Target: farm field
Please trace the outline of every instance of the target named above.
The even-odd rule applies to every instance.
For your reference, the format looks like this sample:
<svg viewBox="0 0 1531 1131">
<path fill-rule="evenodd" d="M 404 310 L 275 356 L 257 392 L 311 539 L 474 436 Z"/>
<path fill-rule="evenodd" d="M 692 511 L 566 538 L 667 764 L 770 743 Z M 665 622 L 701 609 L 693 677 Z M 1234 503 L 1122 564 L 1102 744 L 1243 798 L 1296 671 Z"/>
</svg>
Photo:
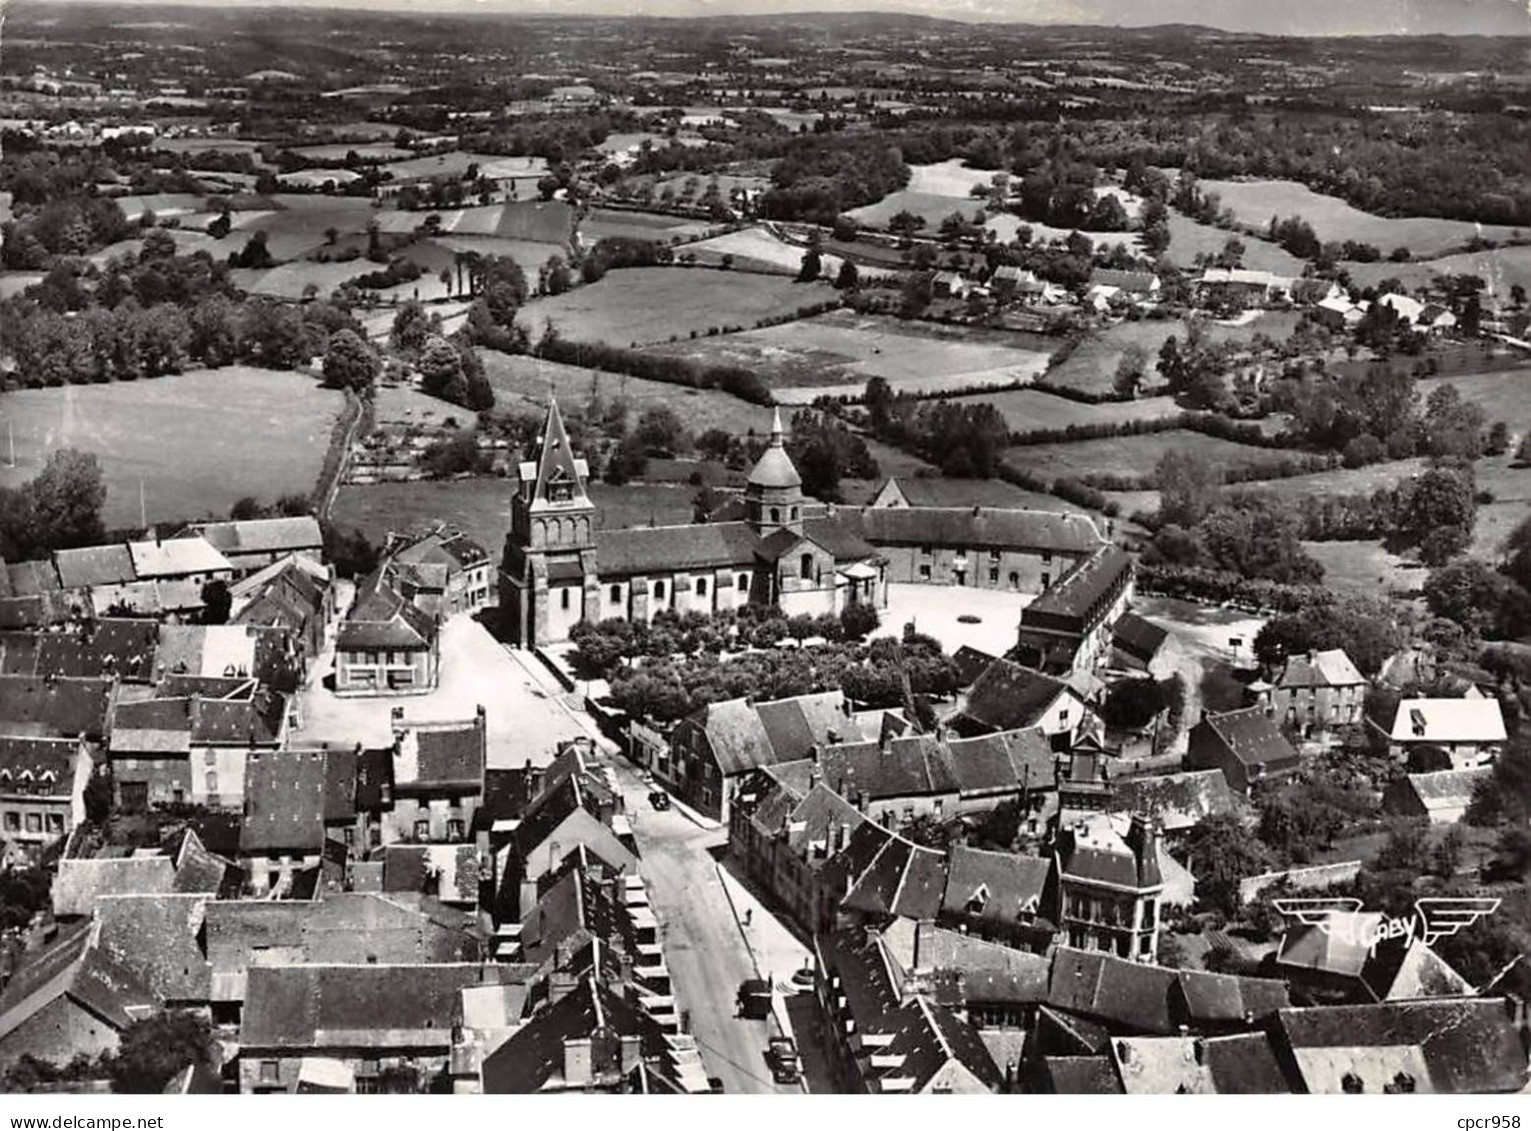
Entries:
<svg viewBox="0 0 1531 1131">
<path fill-rule="evenodd" d="M 1348 262 L 1343 265 L 1356 285 L 1362 287 L 1374 286 L 1387 279 L 1395 278 L 1406 288 L 1412 290 L 1428 286 L 1444 275 L 1470 274 L 1478 276 L 1503 301 L 1508 301 L 1511 287 L 1517 284 L 1531 291 L 1531 246 L 1515 246 L 1490 250 L 1458 254 L 1420 262 L 1404 263 L 1360 263 Z"/>
<path fill-rule="evenodd" d="M 16 272 L 0 272 L 0 299 L 6 299 L 20 294 L 29 287 L 42 281 L 45 275 L 41 272 L 18 271 Z"/>
<path fill-rule="evenodd" d="M 703 221 L 659 213 L 655 213 L 596 208 L 579 222 L 580 233 L 586 246 L 591 247 L 601 239 L 608 237 L 622 237 L 661 241 L 705 235 L 710 226 Z"/>
<path fill-rule="evenodd" d="M 337 524 L 358 527 L 372 540 L 380 543 L 390 531 L 400 531 L 440 521 L 459 527 L 498 560 L 510 523 L 511 480 L 488 477 L 464 480 L 407 482 L 342 486 L 338 491 L 331 517 Z M 596 507 L 597 529 L 649 525 L 668 525 L 691 522 L 693 487 L 634 484 L 617 487 L 591 482 L 587 491 Z"/>
<path fill-rule="evenodd" d="M 1338 468 L 1306 475 L 1241 484 L 1229 489 L 1256 489 L 1283 498 L 1322 497 L 1336 495 L 1370 494 L 1380 487 L 1390 487 L 1423 471 L 1426 465 L 1425 459 L 1417 458 L 1380 463 L 1356 469 Z"/>
<path fill-rule="evenodd" d="M 445 153 L 431 154 L 394 161 L 382 166 L 382 170 L 391 173 L 396 180 L 418 177 L 443 176 L 462 177 L 471 165 L 477 165 L 481 176 L 493 179 L 536 179 L 546 174 L 548 166 L 543 157 L 510 157 L 453 150 Z"/>
<path fill-rule="evenodd" d="M 272 500 L 286 493 L 308 493 L 314 485 L 343 397 L 301 373 L 233 366 L 144 381 L 22 390 L 0 395 L 0 411 L 14 427 L 17 468 L 0 467 L 0 485 L 14 486 L 36 474 L 51 451 L 67 445 L 97 455 L 109 486 L 104 515 L 108 528 L 139 525 L 139 483 L 143 483 L 145 512 L 150 523 L 225 514 L 235 501 L 249 494 Z"/>
<path fill-rule="evenodd" d="M 1193 220 L 1180 213 L 1171 210 L 1168 223 L 1171 239 L 1165 258 L 1184 269 L 1191 269 L 1197 254 L 1216 256 L 1220 254 L 1226 242 L 1233 234 Z M 1252 270 L 1267 270 L 1284 277 L 1295 278 L 1301 277 L 1305 263 L 1278 245 L 1257 237 L 1239 234 L 1239 239 L 1246 247 L 1242 266 Z"/>
<path fill-rule="evenodd" d="M 1109 402 L 1096 405 L 1082 404 L 1040 389 L 1012 389 L 950 398 L 951 403 L 960 404 L 990 403 L 1001 412 L 1012 432 L 1022 432 L 1066 428 L 1072 425 L 1111 424 L 1135 420 L 1153 420 L 1176 415 L 1181 411 L 1170 396 L 1148 397 L 1129 402 Z"/>
<path fill-rule="evenodd" d="M 1004 460 L 1010 466 L 1050 478 L 1080 478 L 1090 475 L 1150 475 L 1163 455 L 1171 451 L 1202 456 L 1216 468 L 1244 467 L 1269 461 L 1280 454 L 1189 431 L 1173 430 L 1166 432 L 1052 444 L 1016 446 L 1007 450 Z"/>
<path fill-rule="evenodd" d="M 635 423 L 644 410 L 655 405 L 670 406 L 696 435 L 715 427 L 734 434 L 769 432 L 773 410 L 741 400 L 720 390 L 693 388 L 610 373 L 489 350 L 479 350 L 487 375 L 496 396 L 496 411 L 523 412 L 545 410 L 550 389 L 561 399 L 565 412 L 588 403 L 593 391 L 608 403 L 619 398 L 626 400 L 630 408 L 630 423 Z"/>
<path fill-rule="evenodd" d="M 1121 322 L 1101 331 L 1087 334 L 1066 360 L 1047 375 L 1050 382 L 1091 392 L 1109 392 L 1113 386 L 1116 369 L 1124 352 L 1134 343 L 1146 350 L 1152 363 L 1167 338 L 1173 336 L 1184 338 L 1184 326 L 1178 322 L 1152 319 L 1134 322 Z M 1247 342 L 1262 333 L 1278 341 L 1288 338 L 1300 319 L 1298 312 L 1264 312 L 1249 322 L 1234 326 L 1212 322 L 1204 323 L 1209 339 L 1218 342 Z"/>
<path fill-rule="evenodd" d="M 227 153 L 248 153 L 258 166 L 266 164 L 260 157 L 259 151 L 264 142 L 245 139 L 202 137 L 191 137 L 169 138 L 160 137 L 153 141 L 151 148 L 165 152 L 186 154 L 212 152 Z"/>
<path fill-rule="evenodd" d="M 862 226 L 884 229 L 893 217 L 904 210 L 925 218 L 925 230 L 933 234 L 945 218 L 955 211 L 972 220 L 975 212 L 986 209 L 986 202 L 965 195 L 957 196 L 903 189 L 890 194 L 875 203 L 851 210 L 847 213 Z"/>
<path fill-rule="evenodd" d="M 309 283 L 317 286 L 319 296 L 327 296 L 349 280 L 379 269 L 378 265 L 363 258 L 341 263 L 322 263 L 300 260 L 270 268 L 236 268 L 230 270 L 230 277 L 234 284 L 249 293 L 287 299 L 300 299 Z"/>
<path fill-rule="evenodd" d="M 535 299 L 522 307 L 517 320 L 533 334 L 540 334 L 546 318 L 568 339 L 616 345 L 647 344 L 727 325 L 750 327 L 763 318 L 788 316 L 805 306 L 834 299 L 836 292 L 825 283 L 799 284 L 788 278 L 704 269 L 655 267 L 614 270 L 596 283 L 578 287 L 562 295 Z"/>
<path fill-rule="evenodd" d="M 872 376 L 884 376 L 896 390 L 963 389 L 982 384 L 1005 385 L 1032 379 L 1047 366 L 1046 341 L 1008 332 L 954 329 L 841 310 L 783 325 L 655 347 L 658 352 L 753 368 L 769 381 L 783 403 L 809 403 L 820 395 L 859 395 Z"/>
<path fill-rule="evenodd" d="M 991 216 L 984 226 L 994 232 L 999 242 L 1009 243 L 1014 241 L 1020 227 L 1024 225 L 1030 228 L 1032 234 L 1031 241 L 1034 245 L 1066 240 L 1075 230 L 1057 228 L 1037 222 L 1025 220 L 1011 213 L 1002 213 Z M 1124 244 L 1131 250 L 1137 247 L 1137 234 L 1130 231 L 1122 232 L 1081 230 L 1080 234 L 1091 240 L 1093 246 L 1098 248 Z"/>
<path fill-rule="evenodd" d="M 1492 372 L 1427 378 L 1418 381 L 1417 386 L 1421 403 L 1426 402 L 1435 388 L 1447 384 L 1454 385 L 1463 399 L 1481 406 L 1490 422 L 1504 421 L 1515 435 L 1523 434 L 1531 423 L 1531 366 Z"/>
<path fill-rule="evenodd" d="M 374 419 L 378 425 L 404 425 L 426 427 L 438 427 L 453 419 L 460 428 L 471 429 L 477 424 L 477 416 L 473 411 L 425 394 L 411 386 L 379 384 L 376 388 L 374 402 Z"/>
<path fill-rule="evenodd" d="M 1297 182 L 1269 180 L 1231 181 L 1207 180 L 1201 182 L 1202 191 L 1219 194 L 1222 204 L 1232 210 L 1240 222 L 1263 230 L 1273 216 L 1285 218 L 1298 214 L 1310 224 L 1321 241 L 1353 240 L 1374 245 L 1386 255 L 1399 246 L 1407 247 L 1415 255 L 1433 256 L 1464 247 L 1474 236 L 1501 241 L 1512 238 L 1513 229 L 1492 225 L 1476 225 L 1467 221 L 1417 217 L 1389 218 L 1363 212 L 1337 197 L 1320 194 Z"/>
<path fill-rule="evenodd" d="M 1483 458 L 1476 463 L 1477 486 L 1494 494 L 1494 503 L 1479 506 L 1472 550 L 1474 554 L 1492 560 L 1498 559 L 1500 546 L 1511 531 L 1531 513 L 1531 468 L 1512 466 L 1512 456 Z"/>
<path fill-rule="evenodd" d="M 387 143 L 359 144 L 334 143 L 300 147 L 289 150 L 305 160 L 314 161 L 344 161 L 352 151 L 363 162 L 378 162 L 397 161 L 411 157 L 411 151 Z"/>
<path fill-rule="evenodd" d="M 782 240 L 763 227 L 752 227 L 702 240 L 685 246 L 685 253 L 695 255 L 699 262 L 710 265 L 721 265 L 724 256 L 732 256 L 731 264 L 737 269 L 796 274 L 800 268 L 806 248 Z M 834 280 L 841 268 L 844 258 L 826 251 L 821 256 L 821 279 Z M 858 271 L 863 278 L 891 277 L 897 272 L 877 267 L 858 265 Z"/>
</svg>

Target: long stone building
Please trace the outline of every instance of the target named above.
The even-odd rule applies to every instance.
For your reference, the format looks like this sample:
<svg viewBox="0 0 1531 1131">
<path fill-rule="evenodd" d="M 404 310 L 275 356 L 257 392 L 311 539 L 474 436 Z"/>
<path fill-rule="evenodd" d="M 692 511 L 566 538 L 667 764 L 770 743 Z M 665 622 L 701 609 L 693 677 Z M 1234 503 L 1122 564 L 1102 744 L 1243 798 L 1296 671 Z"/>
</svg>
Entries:
<svg viewBox="0 0 1531 1131">
<path fill-rule="evenodd" d="M 836 613 L 858 601 L 885 608 L 889 583 L 898 582 L 1008 589 L 1023 594 L 1041 592 L 1107 546 L 1093 522 L 1082 516 L 982 507 L 910 507 L 891 483 L 879 495 L 879 505 L 863 508 L 822 504 L 804 495 L 801 478 L 786 451 L 779 413 L 767 448 L 748 476 L 741 521 L 597 531 L 594 506 L 587 492 L 588 464 L 573 452 L 556 402 L 550 403 L 536 459 L 520 463 L 499 582 L 501 613 L 508 638 L 526 647 L 564 642 L 577 622 L 618 618 L 649 621 L 661 611 L 713 613 L 750 604 L 772 604 L 790 615 Z"/>
</svg>

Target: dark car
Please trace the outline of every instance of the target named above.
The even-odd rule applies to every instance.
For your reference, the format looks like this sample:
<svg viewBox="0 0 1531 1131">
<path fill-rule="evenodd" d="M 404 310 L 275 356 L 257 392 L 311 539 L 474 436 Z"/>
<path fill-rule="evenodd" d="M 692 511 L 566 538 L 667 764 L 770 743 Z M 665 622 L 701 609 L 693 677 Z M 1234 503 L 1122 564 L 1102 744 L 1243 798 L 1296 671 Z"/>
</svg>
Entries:
<svg viewBox="0 0 1531 1131">
<path fill-rule="evenodd" d="M 737 995 L 738 1012 L 741 1017 L 752 1019 L 763 1019 L 769 1016 L 771 1011 L 772 992 L 770 982 L 764 979 L 755 978 L 746 980 L 740 984 Z"/>
<path fill-rule="evenodd" d="M 798 1083 L 801 1073 L 799 1058 L 795 1043 L 788 1037 L 775 1037 L 770 1040 L 767 1052 L 767 1060 L 771 1070 L 774 1082 L 781 1084 Z"/>
<path fill-rule="evenodd" d="M 667 792 L 657 789 L 649 792 L 648 796 L 648 800 L 654 810 L 668 810 L 671 805 L 671 799 Z"/>
<path fill-rule="evenodd" d="M 709 1091 L 713 1093 L 725 1093 L 724 1081 L 719 1077 L 709 1077 L 708 1080 Z"/>
</svg>

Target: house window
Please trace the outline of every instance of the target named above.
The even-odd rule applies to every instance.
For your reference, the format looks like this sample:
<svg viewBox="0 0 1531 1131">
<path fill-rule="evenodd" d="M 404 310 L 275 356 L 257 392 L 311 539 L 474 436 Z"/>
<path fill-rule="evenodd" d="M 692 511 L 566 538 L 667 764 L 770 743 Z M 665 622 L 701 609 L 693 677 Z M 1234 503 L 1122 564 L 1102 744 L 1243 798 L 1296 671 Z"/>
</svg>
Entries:
<svg viewBox="0 0 1531 1131">
<path fill-rule="evenodd" d="M 781 519 L 781 513 L 780 508 L 774 507 L 770 509 L 771 521 L 774 523 L 779 523 Z"/>
<path fill-rule="evenodd" d="M 42 818 L 40 813 L 28 813 L 26 816 L 26 831 L 30 833 L 40 833 L 42 830 Z"/>
<path fill-rule="evenodd" d="M 653 594 L 656 600 L 662 601 L 665 596 L 665 585 L 663 581 L 655 581 L 653 588 Z"/>
<path fill-rule="evenodd" d="M 999 568 L 990 568 L 988 574 L 990 583 L 997 584 L 999 580 Z"/>
<path fill-rule="evenodd" d="M 989 559 L 991 563 L 996 563 L 1000 561 L 1001 557 L 1001 552 L 996 549 L 991 549 L 989 552 Z"/>
<path fill-rule="evenodd" d="M 1008 583 L 1011 589 L 1018 589 L 1020 584 L 1020 577 L 1019 573 L 1015 571 L 1011 571 L 1008 576 Z"/>
<path fill-rule="evenodd" d="M 1045 590 L 1050 586 L 1051 579 L 1049 573 L 1043 572 L 1040 577 L 1041 588 Z"/>
<path fill-rule="evenodd" d="M 462 819 L 458 818 L 448 820 L 448 838 L 454 840 L 461 840 L 464 836 L 464 823 Z"/>
<path fill-rule="evenodd" d="M 806 553 L 801 555 L 800 564 L 800 575 L 802 579 L 812 579 L 814 570 L 814 563 L 812 554 Z"/>
<path fill-rule="evenodd" d="M 920 566 L 920 576 L 922 580 L 930 580 L 932 575 L 930 565 L 926 564 Z"/>
<path fill-rule="evenodd" d="M 698 578 L 696 581 L 696 593 L 698 597 L 707 595 L 707 582 L 705 578 Z"/>
<path fill-rule="evenodd" d="M 799 516 L 799 509 L 796 505 L 790 508 L 790 518 L 794 521 L 798 520 Z"/>
<path fill-rule="evenodd" d="M 204 764 L 207 766 L 213 766 L 216 762 L 216 756 L 214 751 L 210 748 L 204 751 Z"/>
<path fill-rule="evenodd" d="M 560 598 L 561 608 L 568 611 L 571 605 L 571 596 L 569 587 L 566 587 L 561 590 Z"/>
<path fill-rule="evenodd" d="M 921 555 L 928 557 L 932 555 L 932 547 L 929 545 L 922 545 L 920 548 Z"/>
<path fill-rule="evenodd" d="M 59 813 L 49 813 L 47 816 L 47 828 L 50 833 L 57 833 L 61 834 L 64 830 L 64 821 L 63 814 Z"/>
<path fill-rule="evenodd" d="M 421 841 L 429 839 L 430 832 L 429 827 L 429 822 L 426 818 L 414 821 L 414 833 L 415 839 Z"/>
<path fill-rule="evenodd" d="M 210 770 L 205 773 L 205 792 L 211 795 L 218 793 L 218 777 L 216 771 Z"/>
<path fill-rule="evenodd" d="M 266 1060 L 261 1062 L 260 1071 L 260 1078 L 262 1083 L 277 1083 L 279 1080 L 279 1066 L 277 1061 L 273 1060 Z"/>
<path fill-rule="evenodd" d="M 620 603 L 622 596 L 621 585 L 612 585 L 610 589 L 610 601 L 613 603 Z"/>
<path fill-rule="evenodd" d="M 348 826 L 342 830 L 343 843 L 348 847 L 354 846 L 355 838 L 355 828 Z"/>
<path fill-rule="evenodd" d="M 1043 551 L 1041 554 L 1041 561 L 1045 564 L 1050 564 L 1052 560 L 1052 553 L 1049 551 Z"/>
<path fill-rule="evenodd" d="M 749 576 L 744 573 L 740 573 L 737 578 L 737 589 L 747 592 L 749 588 Z"/>
</svg>

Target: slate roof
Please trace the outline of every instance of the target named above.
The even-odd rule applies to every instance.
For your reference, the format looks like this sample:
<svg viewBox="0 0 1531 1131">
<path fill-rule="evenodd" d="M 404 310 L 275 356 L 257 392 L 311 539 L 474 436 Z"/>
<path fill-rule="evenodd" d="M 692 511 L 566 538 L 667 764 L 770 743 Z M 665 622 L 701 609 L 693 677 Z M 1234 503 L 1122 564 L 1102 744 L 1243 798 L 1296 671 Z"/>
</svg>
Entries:
<svg viewBox="0 0 1531 1131">
<path fill-rule="evenodd" d="M 12 794 L 23 791 L 29 796 L 64 798 L 70 797 L 73 792 L 76 760 L 80 749 L 77 741 L 72 739 L 0 737 L 0 794 Z"/>
<path fill-rule="evenodd" d="M 899 480 L 899 486 L 911 504 L 908 508 L 895 507 L 863 508 L 859 513 L 861 536 L 873 544 L 962 546 L 971 550 L 988 549 L 1044 550 L 1069 554 L 1088 554 L 1101 547 L 1103 540 L 1093 521 L 1084 515 L 1016 509 L 1009 507 L 945 507 L 920 505 L 908 494 L 931 490 L 936 481 Z"/>
<path fill-rule="evenodd" d="M 45 678 L 0 675 L 0 734 L 44 736 L 57 735 L 73 737 L 81 735 L 97 738 L 104 734 L 113 688 L 112 679 Z"/>
<path fill-rule="evenodd" d="M 322 550 L 323 538 L 318 519 L 310 515 L 202 523 L 193 524 L 188 531 L 198 535 L 223 554 L 288 553 L 304 550 Z"/>
<path fill-rule="evenodd" d="M 1291 1054 L 1303 1089 L 1311 1093 L 1340 1094 L 1346 1074 L 1358 1078 L 1366 1093 L 1381 1093 L 1402 1071 L 1413 1077 L 1416 1091 L 1446 1093 L 1507 1093 L 1521 1090 L 1527 1084 L 1527 1061 L 1504 999 L 1467 996 L 1463 998 L 1282 1010 L 1277 1014 L 1275 1040 Z"/>
<path fill-rule="evenodd" d="M 381 569 L 359 584 L 357 596 L 338 631 L 336 648 L 343 651 L 388 650 L 417 650 L 429 647 L 437 636 L 437 625 L 430 615 L 417 608 L 399 594 L 385 581 Z"/>
<path fill-rule="evenodd" d="M 1061 1095 L 1112 1095 L 1123 1094 L 1123 1087 L 1109 1056 L 1050 1056 L 1042 1058 L 1040 1070 L 1043 1091 Z"/>
<path fill-rule="evenodd" d="M 86 588 L 98 585 L 131 582 L 140 579 L 127 544 L 112 544 L 54 551 L 53 560 L 61 586 L 66 589 Z"/>
<path fill-rule="evenodd" d="M 865 538 L 859 512 L 836 509 L 834 516 L 804 517 L 803 528 L 805 535 L 829 553 L 839 563 L 862 561 L 878 557 L 880 551 Z"/>
<path fill-rule="evenodd" d="M 1184 831 L 1210 816 L 1236 813 L 1242 805 L 1220 770 L 1201 770 L 1146 777 L 1122 779 L 1114 783 L 1113 808 L 1121 812 L 1153 814 L 1166 832 Z"/>
<path fill-rule="evenodd" d="M 1237 760 L 1246 767 L 1262 766 L 1269 770 L 1297 766 L 1298 754 L 1282 734 L 1274 721 L 1266 715 L 1263 707 L 1256 706 L 1222 713 L 1204 713 L 1202 724 L 1218 736 Z"/>
<path fill-rule="evenodd" d="M 910 508 L 938 508 L 971 510 L 974 505 L 1003 510 L 1015 510 L 1016 489 L 1000 480 L 947 477 L 936 475 L 914 475 L 905 477 L 891 477 L 880 485 L 873 497 L 880 496 L 892 482 Z"/>
<path fill-rule="evenodd" d="M 1134 962 L 1103 953 L 1060 947 L 1054 953 L 1047 1002 L 1054 1008 L 1096 1019 L 1122 1033 L 1169 1034 L 1175 1031 L 1171 1007 L 1171 991 L 1177 981 L 1177 971 Z"/>
<path fill-rule="evenodd" d="M 1039 911 L 1051 863 L 1044 858 L 982 850 L 963 845 L 953 845 L 948 854 L 948 872 L 941 905 L 942 915 L 998 925 L 1011 925 Z M 983 898 L 981 910 L 973 908 L 979 895 Z"/>
<path fill-rule="evenodd" d="M 1113 1061 L 1126 1094 L 1282 1094 L 1290 1091 L 1265 1033 L 1251 1033 L 1242 1035 L 1208 1038 L 1187 1036 L 1114 1038 L 1110 1043 Z"/>
<path fill-rule="evenodd" d="M 1123 576 L 1133 568 L 1133 556 L 1114 544 L 1101 548 L 1058 582 L 1041 594 L 1022 611 L 1022 624 L 1050 625 L 1058 621 L 1085 622 L 1106 595 L 1122 582 Z"/>
<path fill-rule="evenodd" d="M 62 588 L 54 563 L 46 560 L 33 561 L 7 564 L 4 568 L 8 581 L 10 597 L 29 597 L 57 593 Z"/>
<path fill-rule="evenodd" d="M 939 911 L 945 884 L 945 861 L 942 853 L 916 845 L 869 822 L 854 833 L 844 852 L 852 861 L 861 853 L 856 838 L 868 829 L 878 830 L 882 840 L 866 867 L 851 875 L 851 883 L 841 905 L 847 909 L 870 915 L 917 919 L 933 919 Z"/>
<path fill-rule="evenodd" d="M 325 752 L 324 823 L 349 822 L 355 818 L 358 808 L 356 803 L 358 770 L 361 751 L 359 747 L 345 747 Z"/>
<path fill-rule="evenodd" d="M 1145 664 L 1151 662 L 1163 646 L 1169 634 L 1164 628 L 1129 610 L 1120 617 L 1113 626 L 1113 646 Z"/>
<path fill-rule="evenodd" d="M 365 1049 L 385 1054 L 390 1049 L 405 1051 L 425 1047 L 445 1051 L 451 1047 L 453 1028 L 461 1019 L 461 992 L 465 987 L 503 982 L 500 970 L 476 963 L 416 965 L 258 965 L 249 967 L 239 1043 L 246 1050 Z"/>
<path fill-rule="evenodd" d="M 668 574 L 680 571 L 752 566 L 761 540 L 754 527 L 745 522 L 658 526 L 594 531 L 599 575 L 603 578 L 644 574 Z"/>
<path fill-rule="evenodd" d="M 1281 688 L 1340 687 L 1364 685 L 1368 682 L 1341 648 L 1295 655 L 1288 658 L 1276 685 Z"/>
<path fill-rule="evenodd" d="M 94 946 L 96 925 L 89 922 L 61 930 L 55 941 L 27 956 L 0 992 L 0 1042 L 59 998 L 67 997 L 119 1034 L 159 1005 L 137 976 L 134 965 L 120 965 Z"/>
<path fill-rule="evenodd" d="M 1278 1010 L 1291 1006 L 1286 982 L 1278 979 L 1246 977 L 1202 971 L 1182 970 L 1179 974 L 1179 986 L 1187 1017 L 1194 1024 L 1262 1023 Z"/>
<path fill-rule="evenodd" d="M 406 791 L 412 786 L 425 787 L 471 784 L 482 787 L 487 754 L 486 732 L 476 720 L 470 720 L 459 724 L 420 727 L 413 730 L 418 749 L 418 774 L 412 782 L 396 780 L 396 788 Z"/>
<path fill-rule="evenodd" d="M 1405 775 L 1405 787 L 1425 811 L 1462 807 L 1470 802 L 1479 784 L 1493 778 L 1492 767 L 1476 767 L 1459 770 L 1449 770 Z"/>
<path fill-rule="evenodd" d="M 315 750 L 268 750 L 251 752 L 246 761 L 245 780 L 245 814 L 239 846 L 242 852 L 256 854 L 271 852 L 317 853 L 324 844 L 325 781 L 326 775 L 324 752 Z"/>
<path fill-rule="evenodd" d="M 254 681 L 246 681 L 247 694 L 239 698 L 206 698 L 199 695 L 119 702 L 114 709 L 110 749 L 115 753 L 175 752 L 188 750 L 192 744 L 227 745 L 252 747 L 275 745 L 281 737 L 286 710 L 286 696 L 268 689 L 255 689 Z"/>
<path fill-rule="evenodd" d="M 450 573 L 488 562 L 489 555 L 486 549 L 462 532 L 443 527 L 413 538 L 392 555 L 395 560 L 410 563 L 432 563 L 446 565 Z"/>
<path fill-rule="evenodd" d="M 480 1075 L 484 1094 L 533 1094 L 563 1078 L 565 1041 L 591 1038 L 599 1030 L 641 1038 L 640 1049 L 645 1057 L 659 1053 L 665 1045 L 656 1028 L 646 1023 L 635 1008 L 594 976 L 588 976 L 557 1002 L 543 1008 L 484 1059 Z"/>
<path fill-rule="evenodd" d="M 1058 833 L 1056 852 L 1063 877 L 1127 888 L 1144 888 L 1162 885 L 1163 880 L 1156 852 L 1152 857 L 1138 851 L 1114 829 L 1109 814 L 1094 814 Z"/>
<path fill-rule="evenodd" d="M 1150 272 L 1145 272 L 1100 268 L 1096 268 L 1091 272 L 1090 281 L 1091 286 L 1113 286 L 1130 293 L 1147 294 L 1158 280 L 1157 276 Z"/>
<path fill-rule="evenodd" d="M 91 678 L 118 675 L 125 680 L 141 682 L 149 679 L 156 653 L 159 626 L 152 621 L 126 618 L 102 618 L 79 628 L 64 632 L 0 632 L 0 674 L 15 675 Z"/>
<path fill-rule="evenodd" d="M 874 1061 L 866 1072 L 871 1091 L 922 1091 L 947 1064 L 955 1060 L 991 1090 L 997 1090 L 1003 1082 L 1003 1076 L 975 1029 L 946 1008 L 932 1003 L 923 994 L 874 1021 L 874 1032 L 892 1035 L 892 1040 L 878 1051 L 881 1056 L 903 1058 L 897 1065 L 879 1070 Z M 898 1088 L 886 1087 L 893 1079 L 901 1082 Z"/>
<path fill-rule="evenodd" d="M 1004 658 L 994 662 L 973 685 L 961 712 L 965 719 L 991 730 L 1010 731 L 1032 727 L 1059 694 L 1073 694 L 1064 682 Z"/>
<path fill-rule="evenodd" d="M 961 975 L 962 1000 L 969 1004 L 1034 1004 L 1046 1000 L 1050 973 L 1050 962 L 1042 956 L 985 940 L 963 932 L 923 922 L 914 925 L 915 944 L 911 970 L 955 971 Z"/>
</svg>

